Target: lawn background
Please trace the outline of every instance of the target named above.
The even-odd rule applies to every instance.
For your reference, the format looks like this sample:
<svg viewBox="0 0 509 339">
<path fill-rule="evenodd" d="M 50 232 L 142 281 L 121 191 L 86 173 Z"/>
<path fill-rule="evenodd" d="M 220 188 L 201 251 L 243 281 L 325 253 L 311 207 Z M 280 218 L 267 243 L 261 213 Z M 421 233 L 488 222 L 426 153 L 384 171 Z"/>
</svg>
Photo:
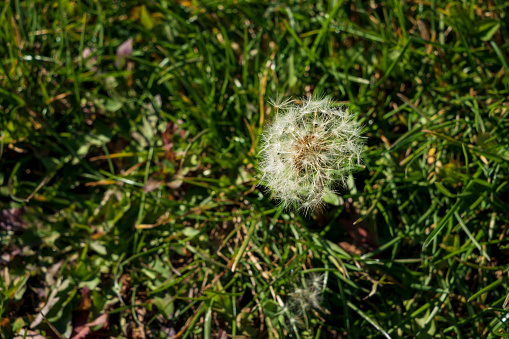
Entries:
<svg viewBox="0 0 509 339">
<path fill-rule="evenodd" d="M 234 337 L 357 338 L 473 338 L 509 336 L 503 306 L 508 291 L 509 242 L 505 239 L 509 221 L 508 15 L 509 5 L 502 1 L 204 1 L 112 2 L 87 0 L 33 1 L 5 0 L 0 6 L 0 334 L 11 339 L 22 329 L 54 338 L 76 336 L 142 338 L 223 338 L 226 333 Z M 314 94 L 326 94 L 356 112 L 367 136 L 364 168 L 351 175 L 346 186 L 323 213 L 304 216 L 280 209 L 258 185 L 257 155 L 262 127 L 275 116 L 268 99 L 285 96 L 298 100 Z M 307 288 L 307 278 L 323 274 L 322 306 L 301 311 L 286 308 L 296 290 Z"/>
</svg>

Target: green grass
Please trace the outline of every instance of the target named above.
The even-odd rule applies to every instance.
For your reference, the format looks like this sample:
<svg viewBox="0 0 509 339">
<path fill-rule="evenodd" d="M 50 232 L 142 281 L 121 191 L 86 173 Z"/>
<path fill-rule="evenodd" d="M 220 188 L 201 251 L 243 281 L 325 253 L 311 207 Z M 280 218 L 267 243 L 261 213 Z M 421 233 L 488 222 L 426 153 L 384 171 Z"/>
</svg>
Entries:
<svg viewBox="0 0 509 339">
<path fill-rule="evenodd" d="M 390 338 L 493 338 L 509 336 L 504 304 L 508 291 L 509 243 L 506 238 L 509 221 L 509 87 L 509 6 L 504 2 L 388 1 L 384 4 L 362 1 L 161 1 L 137 7 L 137 2 L 11 0 L 0 4 L 0 337 L 13 338 L 22 329 L 54 338 L 75 336 L 80 329 L 92 337 L 157 338 L 214 338 L 226 334 L 238 338 Z M 364 168 L 351 176 L 340 198 L 324 212 L 306 217 L 279 209 L 258 185 L 257 152 L 263 126 L 275 113 L 267 101 L 279 95 L 297 98 L 324 93 L 356 111 L 367 136 Z M 315 278 L 323 274 L 320 307 L 300 309 L 284 307 Z M 117 48 L 132 38 L 133 55 L 118 61 Z"/>
</svg>

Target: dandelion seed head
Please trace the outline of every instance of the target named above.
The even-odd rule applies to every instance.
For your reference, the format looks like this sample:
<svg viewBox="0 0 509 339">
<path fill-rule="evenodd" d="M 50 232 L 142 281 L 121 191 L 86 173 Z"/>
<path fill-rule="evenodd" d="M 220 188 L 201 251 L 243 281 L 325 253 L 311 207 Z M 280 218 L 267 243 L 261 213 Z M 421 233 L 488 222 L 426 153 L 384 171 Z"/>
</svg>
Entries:
<svg viewBox="0 0 509 339">
<path fill-rule="evenodd" d="M 312 313 L 312 309 L 317 310 L 321 309 L 322 296 L 325 286 L 325 275 L 313 273 L 303 281 L 303 286 L 294 288 L 289 295 L 284 308 L 283 311 L 288 317 L 293 330 L 297 332 L 297 327 L 300 327 L 306 323 Z"/>
<path fill-rule="evenodd" d="M 271 102 L 277 111 L 275 119 L 265 130 L 262 135 L 262 144 L 260 154 L 261 159 L 259 169 L 262 174 L 261 183 L 269 188 L 273 198 L 277 200 L 286 208 L 291 208 L 295 206 L 306 213 L 315 210 L 320 210 L 324 205 L 323 199 L 328 194 L 335 192 L 335 188 L 345 184 L 347 176 L 356 166 L 361 164 L 361 160 L 363 145 L 361 133 L 362 128 L 349 110 L 343 107 L 334 107 L 331 97 L 311 97 L 303 100 L 302 105 L 297 105 L 290 100 L 277 98 Z"/>
</svg>

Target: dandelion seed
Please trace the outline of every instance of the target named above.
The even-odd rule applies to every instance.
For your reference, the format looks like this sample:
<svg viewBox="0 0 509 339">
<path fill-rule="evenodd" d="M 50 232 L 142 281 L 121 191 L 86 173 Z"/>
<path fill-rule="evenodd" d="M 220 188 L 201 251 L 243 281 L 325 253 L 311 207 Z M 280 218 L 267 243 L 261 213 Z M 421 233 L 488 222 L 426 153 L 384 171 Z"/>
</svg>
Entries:
<svg viewBox="0 0 509 339">
<path fill-rule="evenodd" d="M 277 97 L 273 99 L 269 99 L 269 103 L 274 107 L 277 109 L 285 108 L 285 107 L 289 105 L 294 101 L 290 98 L 283 98 L 278 95 Z"/>
<path fill-rule="evenodd" d="M 302 105 L 293 104 L 291 100 L 275 99 L 272 103 L 277 109 L 277 115 L 275 119 L 262 134 L 262 139 L 260 171 L 262 174 L 261 183 L 269 188 L 273 197 L 281 203 L 284 208 L 291 208 L 295 206 L 306 213 L 313 210 L 320 210 L 324 204 L 324 197 L 333 192 L 338 185 L 345 185 L 347 176 L 355 167 L 361 163 L 361 156 L 363 145 L 361 133 L 362 128 L 348 109 L 341 107 L 333 107 L 331 97 L 313 97 L 304 100 Z"/>
</svg>

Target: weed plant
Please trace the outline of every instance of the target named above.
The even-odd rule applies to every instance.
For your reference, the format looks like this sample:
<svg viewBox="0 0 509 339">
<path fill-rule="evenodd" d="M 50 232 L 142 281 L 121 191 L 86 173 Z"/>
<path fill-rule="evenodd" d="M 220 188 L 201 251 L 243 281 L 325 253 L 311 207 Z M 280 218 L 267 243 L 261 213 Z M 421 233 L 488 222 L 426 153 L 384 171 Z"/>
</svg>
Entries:
<svg viewBox="0 0 509 339">
<path fill-rule="evenodd" d="M 487 1 L 257 1 L 165 0 L 154 2 L 70 0 L 11 0 L 0 4 L 0 337 L 105 338 L 290 338 L 507 338 L 505 299 L 508 293 L 509 153 L 509 54 L 508 3 L 499 0 Z M 325 93 L 336 99 L 333 104 L 353 112 L 366 138 L 363 167 L 347 177 L 339 194 L 326 195 L 324 212 L 304 216 L 281 208 L 265 192 L 256 169 L 263 128 L 276 117 L 268 99 L 281 95 L 297 100 Z"/>
</svg>

